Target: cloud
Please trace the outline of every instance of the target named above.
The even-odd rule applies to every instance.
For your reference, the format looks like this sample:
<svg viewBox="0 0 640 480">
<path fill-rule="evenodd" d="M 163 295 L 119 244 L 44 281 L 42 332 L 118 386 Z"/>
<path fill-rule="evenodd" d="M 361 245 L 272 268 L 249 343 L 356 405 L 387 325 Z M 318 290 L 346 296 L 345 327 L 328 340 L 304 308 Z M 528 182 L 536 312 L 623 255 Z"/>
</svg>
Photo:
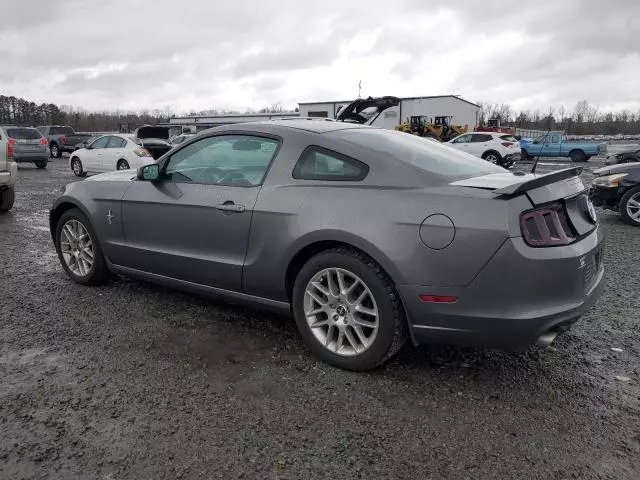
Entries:
<svg viewBox="0 0 640 480">
<path fill-rule="evenodd" d="M 456 93 L 470 100 L 513 104 L 516 109 L 546 109 L 549 105 L 570 107 L 583 98 L 603 108 L 640 109 L 636 84 L 640 74 L 640 48 L 634 39 L 640 38 L 640 4 L 635 0 L 566 0 L 551 2 L 528 1 L 517 2 L 491 0 L 436 3 L 422 0 L 374 0 L 307 2 L 292 0 L 177 3 L 167 0 L 59 0 L 52 2 L 25 0 L 0 3 L 0 18 L 13 20 L 0 23 L 0 90 L 2 94 L 93 109 L 127 109 L 172 107 L 177 111 L 199 110 L 213 107 L 240 110 L 279 103 L 292 107 L 301 101 L 354 98 L 360 80 L 364 95 L 414 96 Z"/>
</svg>

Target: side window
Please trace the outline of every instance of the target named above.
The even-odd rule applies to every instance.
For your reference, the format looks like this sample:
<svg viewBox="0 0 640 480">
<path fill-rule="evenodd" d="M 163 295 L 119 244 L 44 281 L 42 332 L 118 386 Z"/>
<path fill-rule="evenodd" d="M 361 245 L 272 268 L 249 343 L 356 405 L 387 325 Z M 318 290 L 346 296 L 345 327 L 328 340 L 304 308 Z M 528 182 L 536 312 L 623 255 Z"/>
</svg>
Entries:
<svg viewBox="0 0 640 480">
<path fill-rule="evenodd" d="M 459 144 L 462 143 L 469 143 L 471 139 L 471 135 L 461 135 L 453 139 L 451 143 Z"/>
<path fill-rule="evenodd" d="M 293 178 L 297 179 L 312 180 L 339 181 L 359 181 L 365 178 L 370 168 L 365 164 L 357 160 L 342 155 L 320 147 L 312 147 L 307 148 L 301 156 L 293 170 Z"/>
<path fill-rule="evenodd" d="M 91 148 L 94 149 L 99 149 L 106 148 L 108 142 L 110 137 L 108 136 L 99 137 L 96 141 L 91 144 Z"/>
<path fill-rule="evenodd" d="M 491 135 L 481 134 L 473 134 L 472 137 L 471 142 L 474 143 L 478 143 L 485 142 L 493 140 L 492 139 Z"/>
<path fill-rule="evenodd" d="M 164 172 L 164 179 L 180 183 L 193 183 L 248 187 L 261 185 L 268 169 L 279 148 L 279 142 L 275 139 L 246 135 L 227 135 L 204 138 L 181 149 L 171 156 Z"/>
<path fill-rule="evenodd" d="M 553 143 L 555 144 L 559 143 L 559 136 L 557 135 L 552 135 L 551 138 L 551 142 L 549 143 Z"/>
<path fill-rule="evenodd" d="M 122 148 L 123 144 L 126 143 L 125 140 L 120 137 L 112 136 L 110 136 L 106 148 Z"/>
</svg>

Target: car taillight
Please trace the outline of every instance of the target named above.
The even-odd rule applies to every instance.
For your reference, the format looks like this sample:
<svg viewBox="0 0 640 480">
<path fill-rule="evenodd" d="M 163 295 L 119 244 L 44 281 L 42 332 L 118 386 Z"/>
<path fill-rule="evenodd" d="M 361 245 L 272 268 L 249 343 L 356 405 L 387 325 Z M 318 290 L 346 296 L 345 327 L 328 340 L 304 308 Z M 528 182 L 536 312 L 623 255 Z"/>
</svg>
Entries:
<svg viewBox="0 0 640 480">
<path fill-rule="evenodd" d="M 11 138 L 7 138 L 7 148 L 6 152 L 7 156 L 7 160 L 12 160 L 14 156 L 15 147 L 16 143 L 17 143 L 15 139 Z"/>
<path fill-rule="evenodd" d="M 502 142 L 501 144 L 505 147 L 510 147 L 514 145 L 514 143 L 512 142 Z"/>
<path fill-rule="evenodd" d="M 139 149 L 134 150 L 134 152 L 137 156 L 142 157 L 150 157 L 152 156 L 149 151 L 143 148 L 139 148 Z"/>
<path fill-rule="evenodd" d="M 534 247 L 545 247 L 571 244 L 576 238 L 568 221 L 564 207 L 561 203 L 556 203 L 533 210 L 522 213 L 520 219 L 522 234 L 527 245 Z"/>
<path fill-rule="evenodd" d="M 66 138 L 65 136 L 61 136 L 59 137 L 60 143 L 65 144 L 66 144 Z"/>
<path fill-rule="evenodd" d="M 43 136 L 40 140 L 40 145 L 48 145 L 47 139 L 44 137 Z"/>
</svg>

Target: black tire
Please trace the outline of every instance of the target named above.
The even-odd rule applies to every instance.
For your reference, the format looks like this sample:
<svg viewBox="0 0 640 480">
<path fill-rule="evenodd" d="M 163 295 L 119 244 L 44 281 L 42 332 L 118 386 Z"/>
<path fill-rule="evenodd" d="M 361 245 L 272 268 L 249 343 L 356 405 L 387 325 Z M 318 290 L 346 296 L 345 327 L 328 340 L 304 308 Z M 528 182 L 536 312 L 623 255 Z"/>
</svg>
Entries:
<svg viewBox="0 0 640 480">
<path fill-rule="evenodd" d="M 629 214 L 628 209 L 628 204 L 632 197 L 636 196 L 635 201 L 640 201 L 640 186 L 631 189 L 626 192 L 622 197 L 619 203 L 619 209 L 621 217 L 621 220 L 628 224 L 633 226 L 640 227 L 640 218 L 636 219 L 632 218 Z"/>
<path fill-rule="evenodd" d="M 125 159 L 120 159 L 117 163 L 117 170 L 126 170 L 130 169 L 130 167 L 128 163 Z"/>
<path fill-rule="evenodd" d="M 82 161 L 77 157 L 73 157 L 71 160 L 71 168 L 75 175 L 79 177 L 84 177 L 88 174 L 83 170 Z"/>
<path fill-rule="evenodd" d="M 526 161 L 530 160 L 530 158 L 526 150 L 525 149 L 521 149 L 521 157 L 522 161 Z"/>
<path fill-rule="evenodd" d="M 298 330 L 314 356 L 325 362 L 338 368 L 355 371 L 364 371 L 372 369 L 381 364 L 397 353 L 404 344 L 408 336 L 404 313 L 399 296 L 390 278 L 376 262 L 366 255 L 354 249 L 341 247 L 322 252 L 313 257 L 302 267 L 295 280 L 292 297 L 292 307 Z M 342 268 L 358 276 L 368 287 L 378 307 L 379 315 L 378 332 L 373 342 L 364 352 L 351 356 L 343 356 L 329 350 L 316 338 L 307 323 L 304 308 L 304 299 L 306 286 L 314 275 L 327 268 Z"/>
<path fill-rule="evenodd" d="M 50 153 L 53 158 L 60 158 L 62 155 L 62 153 L 59 147 L 56 143 L 52 143 L 51 145 L 50 143 Z"/>
<path fill-rule="evenodd" d="M 8 187 L 0 189 L 0 212 L 7 212 L 13 207 L 15 199 L 15 191 L 13 187 Z"/>
<path fill-rule="evenodd" d="M 87 217 L 78 208 L 73 208 L 64 212 L 58 220 L 55 227 L 55 247 L 61 264 L 67 275 L 76 282 L 83 285 L 99 285 L 104 283 L 108 280 L 110 273 L 108 268 L 95 231 Z M 81 224 L 86 230 L 89 235 L 93 249 L 94 257 L 93 263 L 87 275 L 81 276 L 73 272 L 67 265 L 63 257 L 61 244 L 62 230 L 65 224 L 71 220 L 75 220 Z"/>
<path fill-rule="evenodd" d="M 46 168 L 48 164 L 48 160 L 44 159 L 45 160 L 39 160 L 34 162 L 36 167 L 39 169 L 44 169 Z"/>
<path fill-rule="evenodd" d="M 501 156 L 498 152 L 490 150 L 484 153 L 483 152 L 482 158 L 487 161 L 488 161 L 497 165 L 502 165 L 502 161 L 503 161 Z"/>
<path fill-rule="evenodd" d="M 569 154 L 569 158 L 570 158 L 572 162 L 577 162 L 575 163 L 581 162 L 585 162 L 587 157 L 586 156 L 583 150 L 571 150 Z"/>
</svg>

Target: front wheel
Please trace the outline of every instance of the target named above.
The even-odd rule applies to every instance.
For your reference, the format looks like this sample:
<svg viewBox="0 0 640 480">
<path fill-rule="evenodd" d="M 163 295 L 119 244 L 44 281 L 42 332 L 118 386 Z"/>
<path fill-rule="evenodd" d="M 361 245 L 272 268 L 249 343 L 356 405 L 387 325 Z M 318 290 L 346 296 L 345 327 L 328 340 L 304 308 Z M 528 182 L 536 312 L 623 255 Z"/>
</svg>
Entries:
<svg viewBox="0 0 640 480">
<path fill-rule="evenodd" d="M 110 275 L 95 232 L 88 219 L 79 209 L 74 208 L 64 212 L 56 224 L 55 235 L 55 245 L 58 256 L 63 268 L 69 277 L 76 282 L 83 285 L 98 285 L 104 283 Z"/>
<path fill-rule="evenodd" d="M 527 151 L 525 149 L 521 149 L 521 159 L 524 161 L 528 161 L 530 158 Z"/>
<path fill-rule="evenodd" d="M 86 172 L 84 172 L 82 163 L 79 158 L 76 157 L 72 159 L 71 164 L 71 168 L 74 174 L 79 177 L 84 177 L 86 176 Z"/>
<path fill-rule="evenodd" d="M 0 190 L 0 212 L 4 212 L 9 211 L 13 207 L 15 199 L 15 191 L 12 187 L 8 187 Z"/>
<path fill-rule="evenodd" d="M 356 371 L 369 370 L 384 362 L 398 351 L 406 341 L 407 335 L 403 309 L 392 281 L 377 263 L 362 253 L 349 248 L 338 248 L 323 252 L 310 259 L 303 267 L 296 278 L 293 290 L 292 303 L 296 324 L 305 342 L 315 357 L 339 368 Z"/>
<path fill-rule="evenodd" d="M 640 187 L 636 187 L 626 192 L 621 199 L 619 208 L 622 220 L 626 223 L 635 226 L 640 227 Z"/>
</svg>

